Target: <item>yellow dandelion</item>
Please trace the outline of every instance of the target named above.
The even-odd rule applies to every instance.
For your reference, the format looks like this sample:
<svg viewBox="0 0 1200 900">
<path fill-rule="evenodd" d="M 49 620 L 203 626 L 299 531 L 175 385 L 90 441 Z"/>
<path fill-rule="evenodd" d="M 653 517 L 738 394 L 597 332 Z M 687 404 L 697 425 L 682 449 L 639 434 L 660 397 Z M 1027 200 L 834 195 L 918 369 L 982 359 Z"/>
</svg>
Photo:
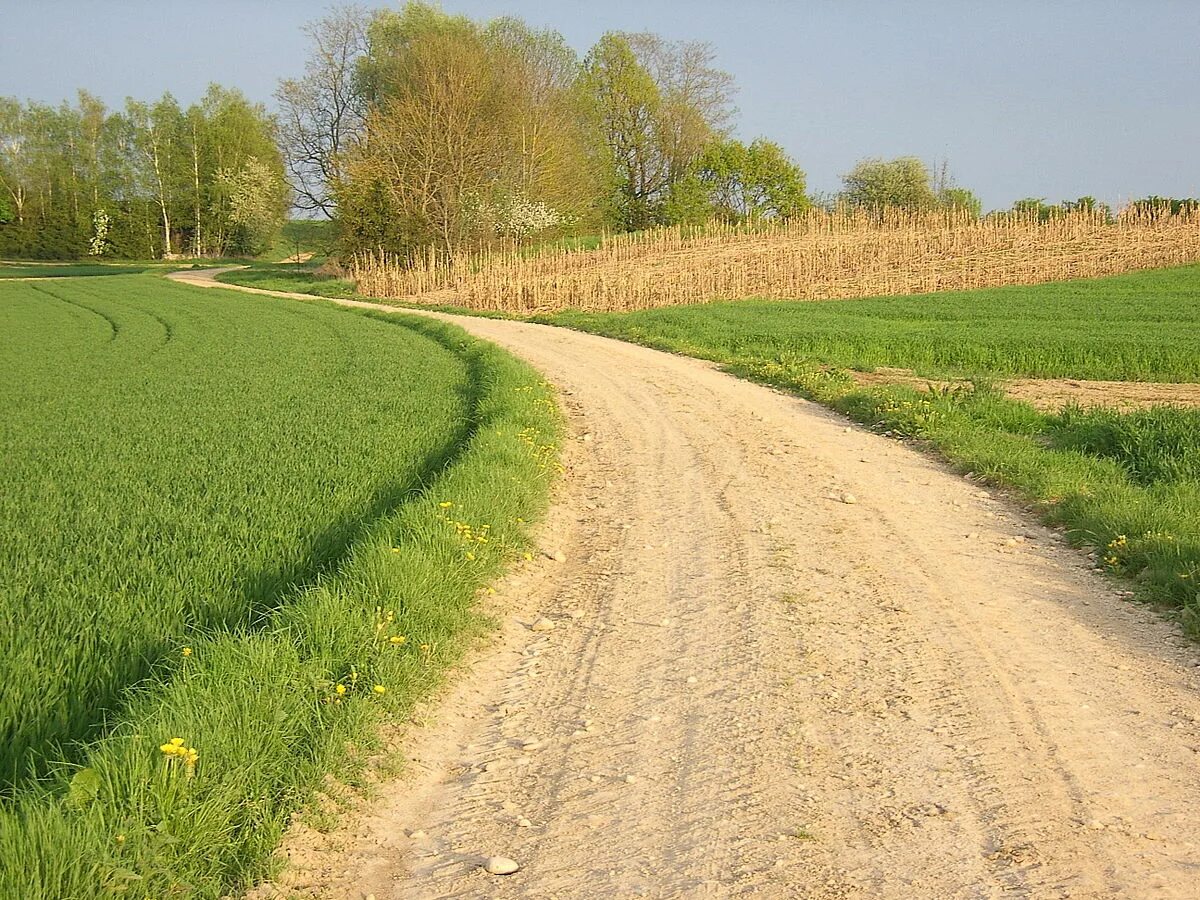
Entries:
<svg viewBox="0 0 1200 900">
<path fill-rule="evenodd" d="M 346 686 L 343 684 L 337 684 L 335 688 L 335 693 L 340 696 L 346 694 L 347 690 Z"/>
<path fill-rule="evenodd" d="M 192 656 L 193 652 L 192 647 L 183 647 L 181 651 L 182 656 L 186 658 Z"/>
<path fill-rule="evenodd" d="M 375 684 L 372 689 L 375 694 L 379 695 L 383 695 L 387 693 L 387 688 L 380 684 Z"/>
<path fill-rule="evenodd" d="M 439 503 L 439 507 L 443 509 L 448 509 L 452 507 L 453 503 L 449 501 L 443 501 Z"/>
<path fill-rule="evenodd" d="M 394 645 L 398 645 L 402 644 L 406 642 L 406 637 L 402 635 L 395 635 L 390 638 L 390 643 Z"/>
</svg>

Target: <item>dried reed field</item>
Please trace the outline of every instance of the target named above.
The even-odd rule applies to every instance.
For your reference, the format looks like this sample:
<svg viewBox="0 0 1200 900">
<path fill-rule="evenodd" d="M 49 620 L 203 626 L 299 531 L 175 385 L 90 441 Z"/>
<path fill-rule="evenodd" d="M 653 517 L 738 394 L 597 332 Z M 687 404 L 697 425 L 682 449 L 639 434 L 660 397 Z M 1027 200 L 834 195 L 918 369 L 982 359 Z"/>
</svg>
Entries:
<svg viewBox="0 0 1200 900">
<path fill-rule="evenodd" d="M 359 254 L 349 266 L 362 295 L 448 303 L 473 309 L 525 313 L 558 310 L 625 311 L 747 297 L 812 300 L 921 293 L 1088 278 L 1200 261 L 1200 212 L 1156 216 L 1128 208 L 1111 222 L 1091 211 L 1074 211 L 1041 223 L 1031 216 L 1012 214 L 980 219 L 949 213 L 871 215 L 864 212 L 814 211 L 786 222 L 751 225 L 674 226 L 630 234 L 604 236 L 596 250 L 557 249 L 536 253 L 516 245 L 447 255 L 432 248 L 409 260 L 382 253 Z"/>
</svg>

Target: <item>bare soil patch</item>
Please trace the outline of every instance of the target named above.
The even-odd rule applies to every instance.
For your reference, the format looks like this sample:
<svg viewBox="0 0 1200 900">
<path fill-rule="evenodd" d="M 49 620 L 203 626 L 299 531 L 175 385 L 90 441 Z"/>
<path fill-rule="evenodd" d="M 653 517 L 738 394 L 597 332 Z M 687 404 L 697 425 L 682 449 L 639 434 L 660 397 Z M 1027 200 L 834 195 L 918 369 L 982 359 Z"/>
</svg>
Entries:
<svg viewBox="0 0 1200 900">
<path fill-rule="evenodd" d="M 1056 411 L 1070 404 L 1086 407 L 1100 406 L 1126 411 L 1160 405 L 1200 407 L 1200 384 L 1186 384 L 1058 379 L 1013 379 L 1000 383 L 1004 393 L 1015 399 L 1024 401 L 1044 411 Z M 881 367 L 873 372 L 848 372 L 857 384 L 866 386 L 887 385 L 904 385 L 920 391 L 969 390 L 973 387 L 969 381 L 923 378 L 906 369 Z"/>
</svg>

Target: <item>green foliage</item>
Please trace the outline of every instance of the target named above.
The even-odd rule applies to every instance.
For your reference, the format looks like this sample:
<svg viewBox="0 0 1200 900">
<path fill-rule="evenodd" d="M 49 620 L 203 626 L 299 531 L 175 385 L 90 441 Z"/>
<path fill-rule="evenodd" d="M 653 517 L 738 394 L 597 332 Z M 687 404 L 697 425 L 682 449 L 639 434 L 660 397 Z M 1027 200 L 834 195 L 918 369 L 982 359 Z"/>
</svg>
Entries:
<svg viewBox="0 0 1200 900">
<path fill-rule="evenodd" d="M 917 157 L 901 157 L 891 160 L 870 158 L 860 161 L 843 178 L 843 199 L 851 205 L 873 210 L 896 208 L 913 211 L 931 209 L 938 205 L 930 171 Z"/>
<path fill-rule="evenodd" d="M 805 192 L 805 175 L 778 144 L 760 138 L 748 145 L 732 139 L 711 144 L 693 165 L 687 176 L 674 183 L 666 207 L 666 220 L 672 223 L 701 224 L 713 218 L 736 222 L 773 218 L 785 218 L 802 213 L 810 205 Z"/>
<path fill-rule="evenodd" d="M 1162 407 L 1128 413 L 1122 413 L 1102 408 L 1082 409 L 1069 407 L 1050 419 L 1049 431 L 1056 447 L 1073 450 L 1114 460 L 1126 468 L 1131 479 L 1142 485 L 1190 480 L 1200 483 L 1200 410 Z"/>
<path fill-rule="evenodd" d="M 535 29 L 513 16 L 484 22 L 447 14 L 425 3 L 407 3 L 401 10 L 375 12 L 359 27 L 344 15 L 329 17 L 313 26 L 316 51 L 305 80 L 283 82 L 279 96 L 290 116 L 284 135 L 298 198 L 316 208 L 336 207 L 341 253 L 386 251 L 404 257 L 433 245 L 448 253 L 501 241 L 530 242 L 594 233 L 602 228 L 636 230 L 666 221 L 668 201 L 680 207 L 683 187 L 675 190 L 708 145 L 723 138 L 730 113 L 731 78 L 714 66 L 712 49 L 696 42 L 668 42 L 650 33 L 604 34 L 582 63 L 559 32 Z M 798 203 L 794 176 L 765 144 L 754 149 L 760 169 L 741 187 L 742 200 L 792 210 Z M 349 101 L 337 103 L 345 87 L 341 64 L 329 65 L 330 47 L 355 61 Z"/>
<path fill-rule="evenodd" d="M 618 228 L 635 231 L 658 222 L 658 205 L 668 184 L 666 161 L 657 151 L 654 124 L 659 117 L 662 99 L 659 87 L 650 73 L 638 60 L 627 38 L 619 33 L 606 33 L 593 47 L 584 62 L 584 90 L 592 105 L 592 111 L 615 173 L 617 188 L 615 203 Z"/>
<path fill-rule="evenodd" d="M 1151 196 L 1132 202 L 1131 207 L 1138 213 L 1153 218 L 1158 218 L 1183 214 L 1200 209 L 1200 199 L 1188 198 L 1174 198 L 1155 196 Z"/>
<path fill-rule="evenodd" d="M 288 204 L 282 158 L 276 146 L 273 123 L 263 106 L 249 103 L 239 92 L 211 85 L 201 102 L 183 110 L 169 93 L 152 104 L 129 99 L 123 112 L 111 112 L 97 99 L 81 90 L 76 104 L 54 108 L 7 99 L 0 103 L 0 195 L 11 212 L 7 224 L 0 224 L 0 254 L 25 258 L 74 259 L 88 254 L 143 259 L 172 255 L 222 256 L 261 246 L 282 223 Z M 103 240 L 97 245 L 99 221 L 105 222 Z"/>
<path fill-rule="evenodd" d="M 5 455 L 21 488 L 0 500 L 4 531 L 4 678 L 20 695 L 5 693 L 3 749 L 10 792 L 0 811 L 0 897 L 226 896 L 260 875 L 290 816 L 332 770 L 351 776 L 383 715 L 406 715 L 483 623 L 471 609 L 473 597 L 526 542 L 524 528 L 544 507 L 559 425 L 550 391 L 531 370 L 500 351 L 435 322 L 360 315 L 292 301 L 215 296 L 141 276 L 94 281 L 0 286 L 4 361 L 28 389 L 6 399 Z M 192 761 L 167 753 L 172 737 L 199 753 Z M 46 773 L 36 785 L 28 779 L 30 766 Z"/>
<path fill-rule="evenodd" d="M 968 213 L 972 218 L 979 218 L 982 213 L 982 202 L 973 192 L 968 189 L 957 187 L 947 187 L 938 192 L 938 201 L 943 208 L 950 210 Z"/>
<path fill-rule="evenodd" d="M 1200 316 L 1194 300 L 1200 280 L 1200 266 L 1085 281 L 922 296 L 813 303 L 741 301 L 617 314 L 559 313 L 549 321 L 719 362 L 737 373 L 802 393 L 870 424 L 929 442 L 951 461 L 989 480 L 1018 489 L 1041 504 L 1048 521 L 1065 526 L 1075 541 L 1094 546 L 1112 572 L 1137 575 L 1148 595 L 1183 606 L 1191 621 L 1200 620 L 1200 413 L 1168 407 L 1133 413 L 1070 410 L 1050 416 L 986 388 L 1002 376 L 1055 376 L 1125 380 L 1200 381 L 1200 358 L 1194 347 Z M 977 389 L 924 393 L 900 386 L 859 387 L 842 369 L 910 368 L 925 376 L 972 377 Z"/>
<path fill-rule="evenodd" d="M 1112 219 L 1112 211 L 1107 205 L 1090 196 L 1085 196 L 1073 201 L 1063 201 L 1057 205 L 1047 203 L 1044 198 L 1023 198 L 1013 203 L 1012 212 L 1022 216 L 1034 218 L 1041 222 L 1046 222 L 1073 212 L 1089 212 L 1098 214 L 1108 221 Z"/>
</svg>

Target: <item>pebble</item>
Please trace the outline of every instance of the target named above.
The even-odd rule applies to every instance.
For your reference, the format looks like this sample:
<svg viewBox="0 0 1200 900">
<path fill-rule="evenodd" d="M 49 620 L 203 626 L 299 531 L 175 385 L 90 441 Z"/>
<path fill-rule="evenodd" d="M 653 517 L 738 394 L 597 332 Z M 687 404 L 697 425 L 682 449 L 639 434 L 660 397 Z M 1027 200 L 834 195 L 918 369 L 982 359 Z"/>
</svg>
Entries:
<svg viewBox="0 0 1200 900">
<path fill-rule="evenodd" d="M 560 563 L 565 562 L 566 556 L 564 552 L 560 550 L 553 552 L 552 559 L 555 561 Z"/>
<path fill-rule="evenodd" d="M 685 683 L 692 684 L 697 683 L 697 678 L 694 676 L 688 676 Z"/>
<path fill-rule="evenodd" d="M 857 503 L 857 499 L 854 494 L 846 493 L 841 496 L 841 502 L 846 503 L 844 504 L 852 505 Z"/>
<path fill-rule="evenodd" d="M 424 830 L 414 830 L 409 833 L 409 838 L 415 840 L 419 840 L 424 839 L 427 835 Z"/>
<path fill-rule="evenodd" d="M 534 739 L 530 739 L 522 743 L 521 748 L 524 751 L 529 752 L 537 750 L 543 746 L 541 741 Z"/>
<path fill-rule="evenodd" d="M 532 631 L 539 632 L 547 632 L 553 630 L 555 627 L 555 623 L 551 620 L 545 617 L 539 617 L 530 627 Z"/>
<path fill-rule="evenodd" d="M 496 875 L 507 875 L 512 874 L 518 871 L 520 867 L 515 861 L 509 858 L 501 856 L 488 857 L 484 864 L 484 868 L 489 874 Z"/>
<path fill-rule="evenodd" d="M 635 775 L 626 775 L 624 778 L 625 783 L 631 784 L 636 783 L 637 779 Z"/>
<path fill-rule="evenodd" d="M 516 821 L 517 827 L 523 828 L 527 828 L 532 827 L 532 822 L 528 818 L 522 817 Z"/>
</svg>

